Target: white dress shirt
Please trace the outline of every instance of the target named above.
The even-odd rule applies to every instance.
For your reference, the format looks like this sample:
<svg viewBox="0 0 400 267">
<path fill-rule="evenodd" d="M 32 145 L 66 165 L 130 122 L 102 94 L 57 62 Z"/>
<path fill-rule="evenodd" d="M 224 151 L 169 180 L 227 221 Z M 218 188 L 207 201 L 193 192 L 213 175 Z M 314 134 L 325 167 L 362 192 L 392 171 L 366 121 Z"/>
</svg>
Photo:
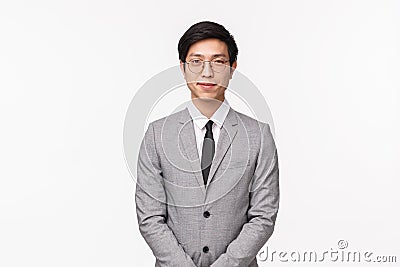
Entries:
<svg viewBox="0 0 400 267">
<path fill-rule="evenodd" d="M 193 125 L 196 138 L 197 148 L 199 155 L 200 160 L 202 156 L 202 148 L 204 139 L 206 132 L 206 128 L 205 126 L 209 120 L 213 120 L 212 130 L 216 149 L 220 135 L 220 131 L 230 108 L 229 104 L 226 97 L 220 106 L 209 119 L 201 113 L 195 105 L 194 105 L 192 101 L 188 101 L 187 107 L 191 117 L 193 120 Z"/>
</svg>

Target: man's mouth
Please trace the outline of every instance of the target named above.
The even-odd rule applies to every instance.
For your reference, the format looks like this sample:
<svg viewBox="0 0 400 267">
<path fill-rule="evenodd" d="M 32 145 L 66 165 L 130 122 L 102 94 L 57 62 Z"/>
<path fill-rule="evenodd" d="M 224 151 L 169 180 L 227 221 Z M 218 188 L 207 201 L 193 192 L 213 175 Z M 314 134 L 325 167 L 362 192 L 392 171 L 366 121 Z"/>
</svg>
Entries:
<svg viewBox="0 0 400 267">
<path fill-rule="evenodd" d="M 208 89 L 213 87 L 217 84 L 213 83 L 203 82 L 198 82 L 197 85 L 205 89 Z"/>
</svg>

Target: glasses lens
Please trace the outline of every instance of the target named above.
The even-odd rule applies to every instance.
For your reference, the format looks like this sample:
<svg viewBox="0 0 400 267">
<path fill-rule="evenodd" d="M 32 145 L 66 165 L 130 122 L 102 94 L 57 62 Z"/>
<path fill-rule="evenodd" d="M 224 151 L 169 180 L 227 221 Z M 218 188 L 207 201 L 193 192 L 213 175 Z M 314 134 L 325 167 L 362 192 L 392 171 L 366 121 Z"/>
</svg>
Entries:
<svg viewBox="0 0 400 267">
<path fill-rule="evenodd" d="M 200 60 L 191 60 L 190 62 L 189 60 L 188 66 L 189 64 L 189 68 L 192 72 L 197 73 L 201 72 L 203 67 L 203 62 Z"/>
<path fill-rule="evenodd" d="M 225 68 L 226 67 L 225 62 L 219 61 L 214 61 L 216 62 L 212 62 L 212 67 L 215 72 L 222 72 Z"/>
</svg>

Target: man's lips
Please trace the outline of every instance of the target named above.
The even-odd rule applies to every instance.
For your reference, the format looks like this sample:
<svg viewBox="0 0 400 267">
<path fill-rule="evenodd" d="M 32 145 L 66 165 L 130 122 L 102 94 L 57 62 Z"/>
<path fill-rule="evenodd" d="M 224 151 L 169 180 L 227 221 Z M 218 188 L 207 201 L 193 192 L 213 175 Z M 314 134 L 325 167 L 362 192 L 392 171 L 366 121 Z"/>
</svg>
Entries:
<svg viewBox="0 0 400 267">
<path fill-rule="evenodd" d="M 201 87 L 206 89 L 211 88 L 217 84 L 213 83 L 203 82 L 198 82 L 197 85 Z"/>
</svg>

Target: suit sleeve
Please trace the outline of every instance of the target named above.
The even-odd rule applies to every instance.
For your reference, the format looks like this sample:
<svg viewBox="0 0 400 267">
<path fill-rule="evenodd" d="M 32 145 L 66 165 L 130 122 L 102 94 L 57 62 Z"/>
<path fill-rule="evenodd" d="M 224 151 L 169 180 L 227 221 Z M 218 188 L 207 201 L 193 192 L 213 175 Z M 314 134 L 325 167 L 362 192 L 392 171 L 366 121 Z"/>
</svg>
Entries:
<svg viewBox="0 0 400 267">
<path fill-rule="evenodd" d="M 262 123 L 262 130 L 260 151 L 257 157 L 257 162 L 251 185 L 249 189 L 250 199 L 250 204 L 247 214 L 248 222 L 244 224 L 241 231 L 235 240 L 230 243 L 226 250 L 210 267 L 233 267 L 237 266 L 246 267 L 256 258 L 257 254 L 273 233 L 275 223 L 279 206 L 279 180 L 278 157 L 275 143 L 268 124 Z"/>
<path fill-rule="evenodd" d="M 172 231 L 166 223 L 167 219 L 166 197 L 164 189 L 164 183 L 158 155 L 156 150 L 155 143 L 153 124 L 150 124 L 146 132 L 140 147 L 137 166 L 137 180 L 135 196 L 136 208 L 139 231 L 151 249 L 154 255 L 159 262 L 161 266 L 185 266 L 196 267 L 190 256 L 186 254 L 184 250 L 177 240 Z"/>
</svg>

